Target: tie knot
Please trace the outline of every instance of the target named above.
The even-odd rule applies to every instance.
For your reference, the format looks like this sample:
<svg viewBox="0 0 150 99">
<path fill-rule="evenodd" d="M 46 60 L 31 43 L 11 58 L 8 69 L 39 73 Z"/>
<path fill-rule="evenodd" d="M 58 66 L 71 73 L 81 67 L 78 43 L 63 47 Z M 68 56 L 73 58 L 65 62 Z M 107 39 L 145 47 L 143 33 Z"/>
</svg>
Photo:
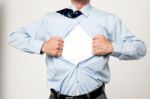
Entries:
<svg viewBox="0 0 150 99">
<path fill-rule="evenodd" d="M 72 15 L 72 18 L 75 18 L 81 15 L 83 13 L 81 11 L 77 10 L 78 11 L 74 11 Z"/>
<path fill-rule="evenodd" d="M 57 12 L 67 17 L 72 18 L 76 18 L 82 14 L 82 12 L 78 10 L 73 12 L 73 10 L 71 9 L 65 8 L 65 9 L 58 11 Z"/>
<path fill-rule="evenodd" d="M 77 11 L 74 12 L 74 14 L 78 16 L 82 14 L 82 12 L 77 10 Z"/>
</svg>

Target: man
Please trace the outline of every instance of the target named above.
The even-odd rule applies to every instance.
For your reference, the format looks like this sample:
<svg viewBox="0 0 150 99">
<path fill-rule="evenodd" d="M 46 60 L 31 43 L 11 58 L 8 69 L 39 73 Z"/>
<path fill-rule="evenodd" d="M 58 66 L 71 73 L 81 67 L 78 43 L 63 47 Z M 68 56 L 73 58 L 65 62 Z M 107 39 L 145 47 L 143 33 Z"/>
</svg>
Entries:
<svg viewBox="0 0 150 99">
<path fill-rule="evenodd" d="M 10 36 L 10 44 L 18 49 L 31 53 L 40 54 L 46 53 L 46 58 L 48 78 L 48 83 L 50 91 L 51 89 L 50 99 L 107 99 L 104 91 L 104 85 L 109 82 L 110 78 L 109 66 L 108 65 L 109 57 L 112 56 L 116 57 L 121 60 L 129 60 L 138 59 L 146 55 L 146 48 L 144 42 L 137 38 L 134 34 L 130 32 L 118 17 L 112 14 L 99 10 L 95 8 L 90 5 L 90 0 L 71 0 L 72 4 L 71 7 L 52 13 L 49 13 L 40 19 L 25 27 L 20 28 L 14 32 Z M 64 39 L 70 36 L 66 36 L 79 24 L 83 30 L 92 38 L 91 45 L 92 52 L 91 52 L 93 56 L 87 59 L 76 64 L 71 63 L 64 58 L 62 56 L 65 44 Z M 82 48 L 84 49 L 84 44 Z M 83 39 L 84 42 L 84 36 Z"/>
</svg>

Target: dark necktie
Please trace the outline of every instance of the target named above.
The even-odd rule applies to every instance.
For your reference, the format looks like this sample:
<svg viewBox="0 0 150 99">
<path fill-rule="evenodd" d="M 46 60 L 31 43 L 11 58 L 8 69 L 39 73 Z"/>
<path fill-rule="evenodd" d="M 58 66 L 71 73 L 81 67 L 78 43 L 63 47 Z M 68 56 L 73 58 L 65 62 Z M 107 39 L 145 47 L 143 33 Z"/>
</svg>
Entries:
<svg viewBox="0 0 150 99">
<path fill-rule="evenodd" d="M 82 14 L 82 12 L 80 11 L 75 11 L 74 13 L 72 9 L 64 8 L 66 9 L 63 9 L 56 12 L 59 13 L 67 17 L 72 18 L 76 18 Z"/>
</svg>

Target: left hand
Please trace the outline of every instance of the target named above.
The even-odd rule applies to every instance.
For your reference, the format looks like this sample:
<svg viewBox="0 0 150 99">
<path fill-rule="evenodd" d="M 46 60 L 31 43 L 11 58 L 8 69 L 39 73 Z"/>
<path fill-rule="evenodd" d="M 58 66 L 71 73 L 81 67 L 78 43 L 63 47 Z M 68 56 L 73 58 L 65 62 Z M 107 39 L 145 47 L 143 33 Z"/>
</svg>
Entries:
<svg viewBox="0 0 150 99">
<path fill-rule="evenodd" d="M 112 44 L 112 42 L 108 40 L 102 35 L 97 35 L 93 37 L 93 42 L 92 43 L 93 47 L 92 45 L 93 54 L 96 55 L 105 55 L 111 53 L 113 49 Z"/>
</svg>

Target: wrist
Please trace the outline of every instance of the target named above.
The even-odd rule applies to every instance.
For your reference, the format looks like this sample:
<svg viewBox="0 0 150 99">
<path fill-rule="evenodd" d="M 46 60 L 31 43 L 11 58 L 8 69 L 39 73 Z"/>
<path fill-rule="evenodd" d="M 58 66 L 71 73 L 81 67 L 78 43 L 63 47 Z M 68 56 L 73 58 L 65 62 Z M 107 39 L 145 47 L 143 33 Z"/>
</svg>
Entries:
<svg viewBox="0 0 150 99">
<path fill-rule="evenodd" d="M 45 41 L 42 46 L 41 50 L 41 54 L 45 53 L 45 45 L 46 41 Z"/>
<path fill-rule="evenodd" d="M 109 41 L 108 48 L 108 52 L 111 53 L 113 52 L 113 49 L 112 42 Z"/>
</svg>

